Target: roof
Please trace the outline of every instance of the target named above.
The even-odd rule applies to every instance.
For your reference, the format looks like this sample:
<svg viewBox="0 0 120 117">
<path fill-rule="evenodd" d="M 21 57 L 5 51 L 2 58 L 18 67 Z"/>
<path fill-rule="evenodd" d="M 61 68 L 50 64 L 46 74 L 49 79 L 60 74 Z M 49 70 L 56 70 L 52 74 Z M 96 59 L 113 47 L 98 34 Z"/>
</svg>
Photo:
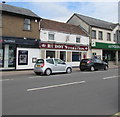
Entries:
<svg viewBox="0 0 120 117">
<path fill-rule="evenodd" d="M 40 17 L 30 10 L 28 9 L 17 7 L 5 4 L 1 3 L 0 4 L 0 8 L 2 8 L 2 12 L 3 11 L 11 13 L 23 15 L 37 18 L 41 18 Z"/>
<path fill-rule="evenodd" d="M 51 20 L 46 19 L 42 19 L 41 23 L 39 24 L 41 24 L 41 28 L 55 31 L 63 32 L 72 34 L 76 34 L 86 36 L 88 36 L 87 33 L 85 33 L 82 29 L 81 30 L 79 26 L 77 26 L 65 23 L 61 22 L 59 22 Z"/>
<path fill-rule="evenodd" d="M 75 15 L 79 18 L 81 19 L 89 25 L 95 27 L 103 28 L 104 29 L 112 30 L 118 25 L 110 22 L 109 22 L 97 19 L 86 16 L 74 13 L 76 14 L 73 15 Z"/>
</svg>

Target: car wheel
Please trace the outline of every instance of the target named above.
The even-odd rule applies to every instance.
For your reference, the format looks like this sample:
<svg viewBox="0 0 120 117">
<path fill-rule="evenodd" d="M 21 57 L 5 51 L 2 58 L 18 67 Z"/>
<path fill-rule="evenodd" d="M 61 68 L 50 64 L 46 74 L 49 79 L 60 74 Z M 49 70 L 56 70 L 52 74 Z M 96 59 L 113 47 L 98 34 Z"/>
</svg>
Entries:
<svg viewBox="0 0 120 117">
<path fill-rule="evenodd" d="M 40 75 L 42 73 L 38 72 L 35 72 L 36 75 Z"/>
<path fill-rule="evenodd" d="M 94 66 L 91 66 L 90 69 L 90 71 L 95 71 L 95 70 Z"/>
<path fill-rule="evenodd" d="M 105 66 L 104 70 L 107 70 L 108 68 L 108 66 Z"/>
<path fill-rule="evenodd" d="M 50 69 L 46 69 L 45 73 L 48 77 L 52 72 Z"/>
<path fill-rule="evenodd" d="M 72 69 L 71 68 L 67 68 L 66 73 L 70 74 L 72 71 Z"/>
</svg>

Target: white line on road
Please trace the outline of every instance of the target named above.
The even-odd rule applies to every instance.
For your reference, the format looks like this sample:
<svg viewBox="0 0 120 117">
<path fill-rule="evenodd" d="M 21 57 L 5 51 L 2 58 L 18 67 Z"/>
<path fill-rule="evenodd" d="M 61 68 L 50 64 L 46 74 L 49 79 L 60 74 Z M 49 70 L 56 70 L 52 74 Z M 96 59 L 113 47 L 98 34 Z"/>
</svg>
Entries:
<svg viewBox="0 0 120 117">
<path fill-rule="evenodd" d="M 32 76 L 34 77 L 29 77 L 27 78 L 31 79 L 34 78 L 32 79 L 36 78 L 40 78 L 42 76 Z"/>
<path fill-rule="evenodd" d="M 63 84 L 54 85 L 42 87 L 36 88 L 27 89 L 27 91 L 31 91 L 40 90 L 53 88 L 59 87 L 72 85 L 77 84 L 85 83 L 87 81 L 82 81 L 78 82 L 75 82 Z"/>
<path fill-rule="evenodd" d="M 12 79 L 0 79 L 0 82 L 5 81 L 14 80 Z"/>
<path fill-rule="evenodd" d="M 120 76 L 112 76 L 103 78 L 105 80 L 114 78 L 118 78 Z"/>
</svg>

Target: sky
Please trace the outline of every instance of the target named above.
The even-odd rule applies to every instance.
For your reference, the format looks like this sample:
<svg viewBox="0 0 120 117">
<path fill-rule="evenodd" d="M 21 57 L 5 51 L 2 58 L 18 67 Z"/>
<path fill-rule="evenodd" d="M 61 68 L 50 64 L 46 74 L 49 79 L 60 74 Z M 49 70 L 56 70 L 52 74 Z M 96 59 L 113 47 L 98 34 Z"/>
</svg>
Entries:
<svg viewBox="0 0 120 117">
<path fill-rule="evenodd" d="M 57 1 L 58 2 L 38 2 L 40 1 L 32 2 L 27 2 L 24 0 L 24 2 L 20 2 L 20 0 L 13 0 L 9 1 L 5 0 L 7 4 L 16 6 L 29 9 L 31 10 L 39 16 L 43 18 L 54 20 L 58 21 L 65 22 L 75 13 L 81 14 L 87 16 L 88 16 L 99 19 L 104 20 L 109 22 L 118 23 L 118 1 L 110 2 L 109 1 L 105 2 L 101 1 L 97 2 L 93 1 L 85 1 L 87 2 L 79 1 L 73 2 L 74 0 L 71 2 L 70 0 L 65 1 L 61 2 Z M 30 0 L 32 1 L 34 0 Z M 1 3 L 1 0 L 0 1 Z"/>
</svg>

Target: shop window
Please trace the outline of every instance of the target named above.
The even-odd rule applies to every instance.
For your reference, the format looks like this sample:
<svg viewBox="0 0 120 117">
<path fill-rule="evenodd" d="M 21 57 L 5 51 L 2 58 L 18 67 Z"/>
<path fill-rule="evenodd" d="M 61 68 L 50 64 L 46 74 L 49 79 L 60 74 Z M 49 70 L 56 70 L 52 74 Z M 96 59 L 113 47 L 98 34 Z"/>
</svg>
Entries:
<svg viewBox="0 0 120 117">
<path fill-rule="evenodd" d="M 72 52 L 72 61 L 75 62 L 76 60 L 76 62 L 81 60 L 81 53 L 77 52 Z"/>
<path fill-rule="evenodd" d="M 107 33 L 107 41 L 111 41 L 111 33 Z"/>
<path fill-rule="evenodd" d="M 111 61 L 115 61 L 115 51 L 105 50 L 103 50 L 103 60 Z"/>
<path fill-rule="evenodd" d="M 0 49 L 0 68 L 3 67 L 3 49 Z"/>
<path fill-rule="evenodd" d="M 49 34 L 48 37 L 49 40 L 56 40 L 54 38 L 54 34 Z"/>
<path fill-rule="evenodd" d="M 96 39 L 96 31 L 94 30 L 92 30 L 92 39 Z"/>
<path fill-rule="evenodd" d="M 80 43 L 80 37 L 76 37 L 76 43 Z"/>
<path fill-rule="evenodd" d="M 31 23 L 30 19 L 27 19 L 27 17 L 24 21 L 24 30 L 31 30 Z"/>
<path fill-rule="evenodd" d="M 66 52 L 64 51 L 60 51 L 60 59 L 64 61 L 66 61 Z"/>
<path fill-rule="evenodd" d="M 101 31 L 99 31 L 98 39 L 101 40 L 103 40 L 103 32 Z"/>
<path fill-rule="evenodd" d="M 55 51 L 46 51 L 46 58 L 55 58 Z"/>
<path fill-rule="evenodd" d="M 9 56 L 8 63 L 8 67 L 15 67 L 15 48 L 13 47 L 9 47 Z"/>
</svg>

